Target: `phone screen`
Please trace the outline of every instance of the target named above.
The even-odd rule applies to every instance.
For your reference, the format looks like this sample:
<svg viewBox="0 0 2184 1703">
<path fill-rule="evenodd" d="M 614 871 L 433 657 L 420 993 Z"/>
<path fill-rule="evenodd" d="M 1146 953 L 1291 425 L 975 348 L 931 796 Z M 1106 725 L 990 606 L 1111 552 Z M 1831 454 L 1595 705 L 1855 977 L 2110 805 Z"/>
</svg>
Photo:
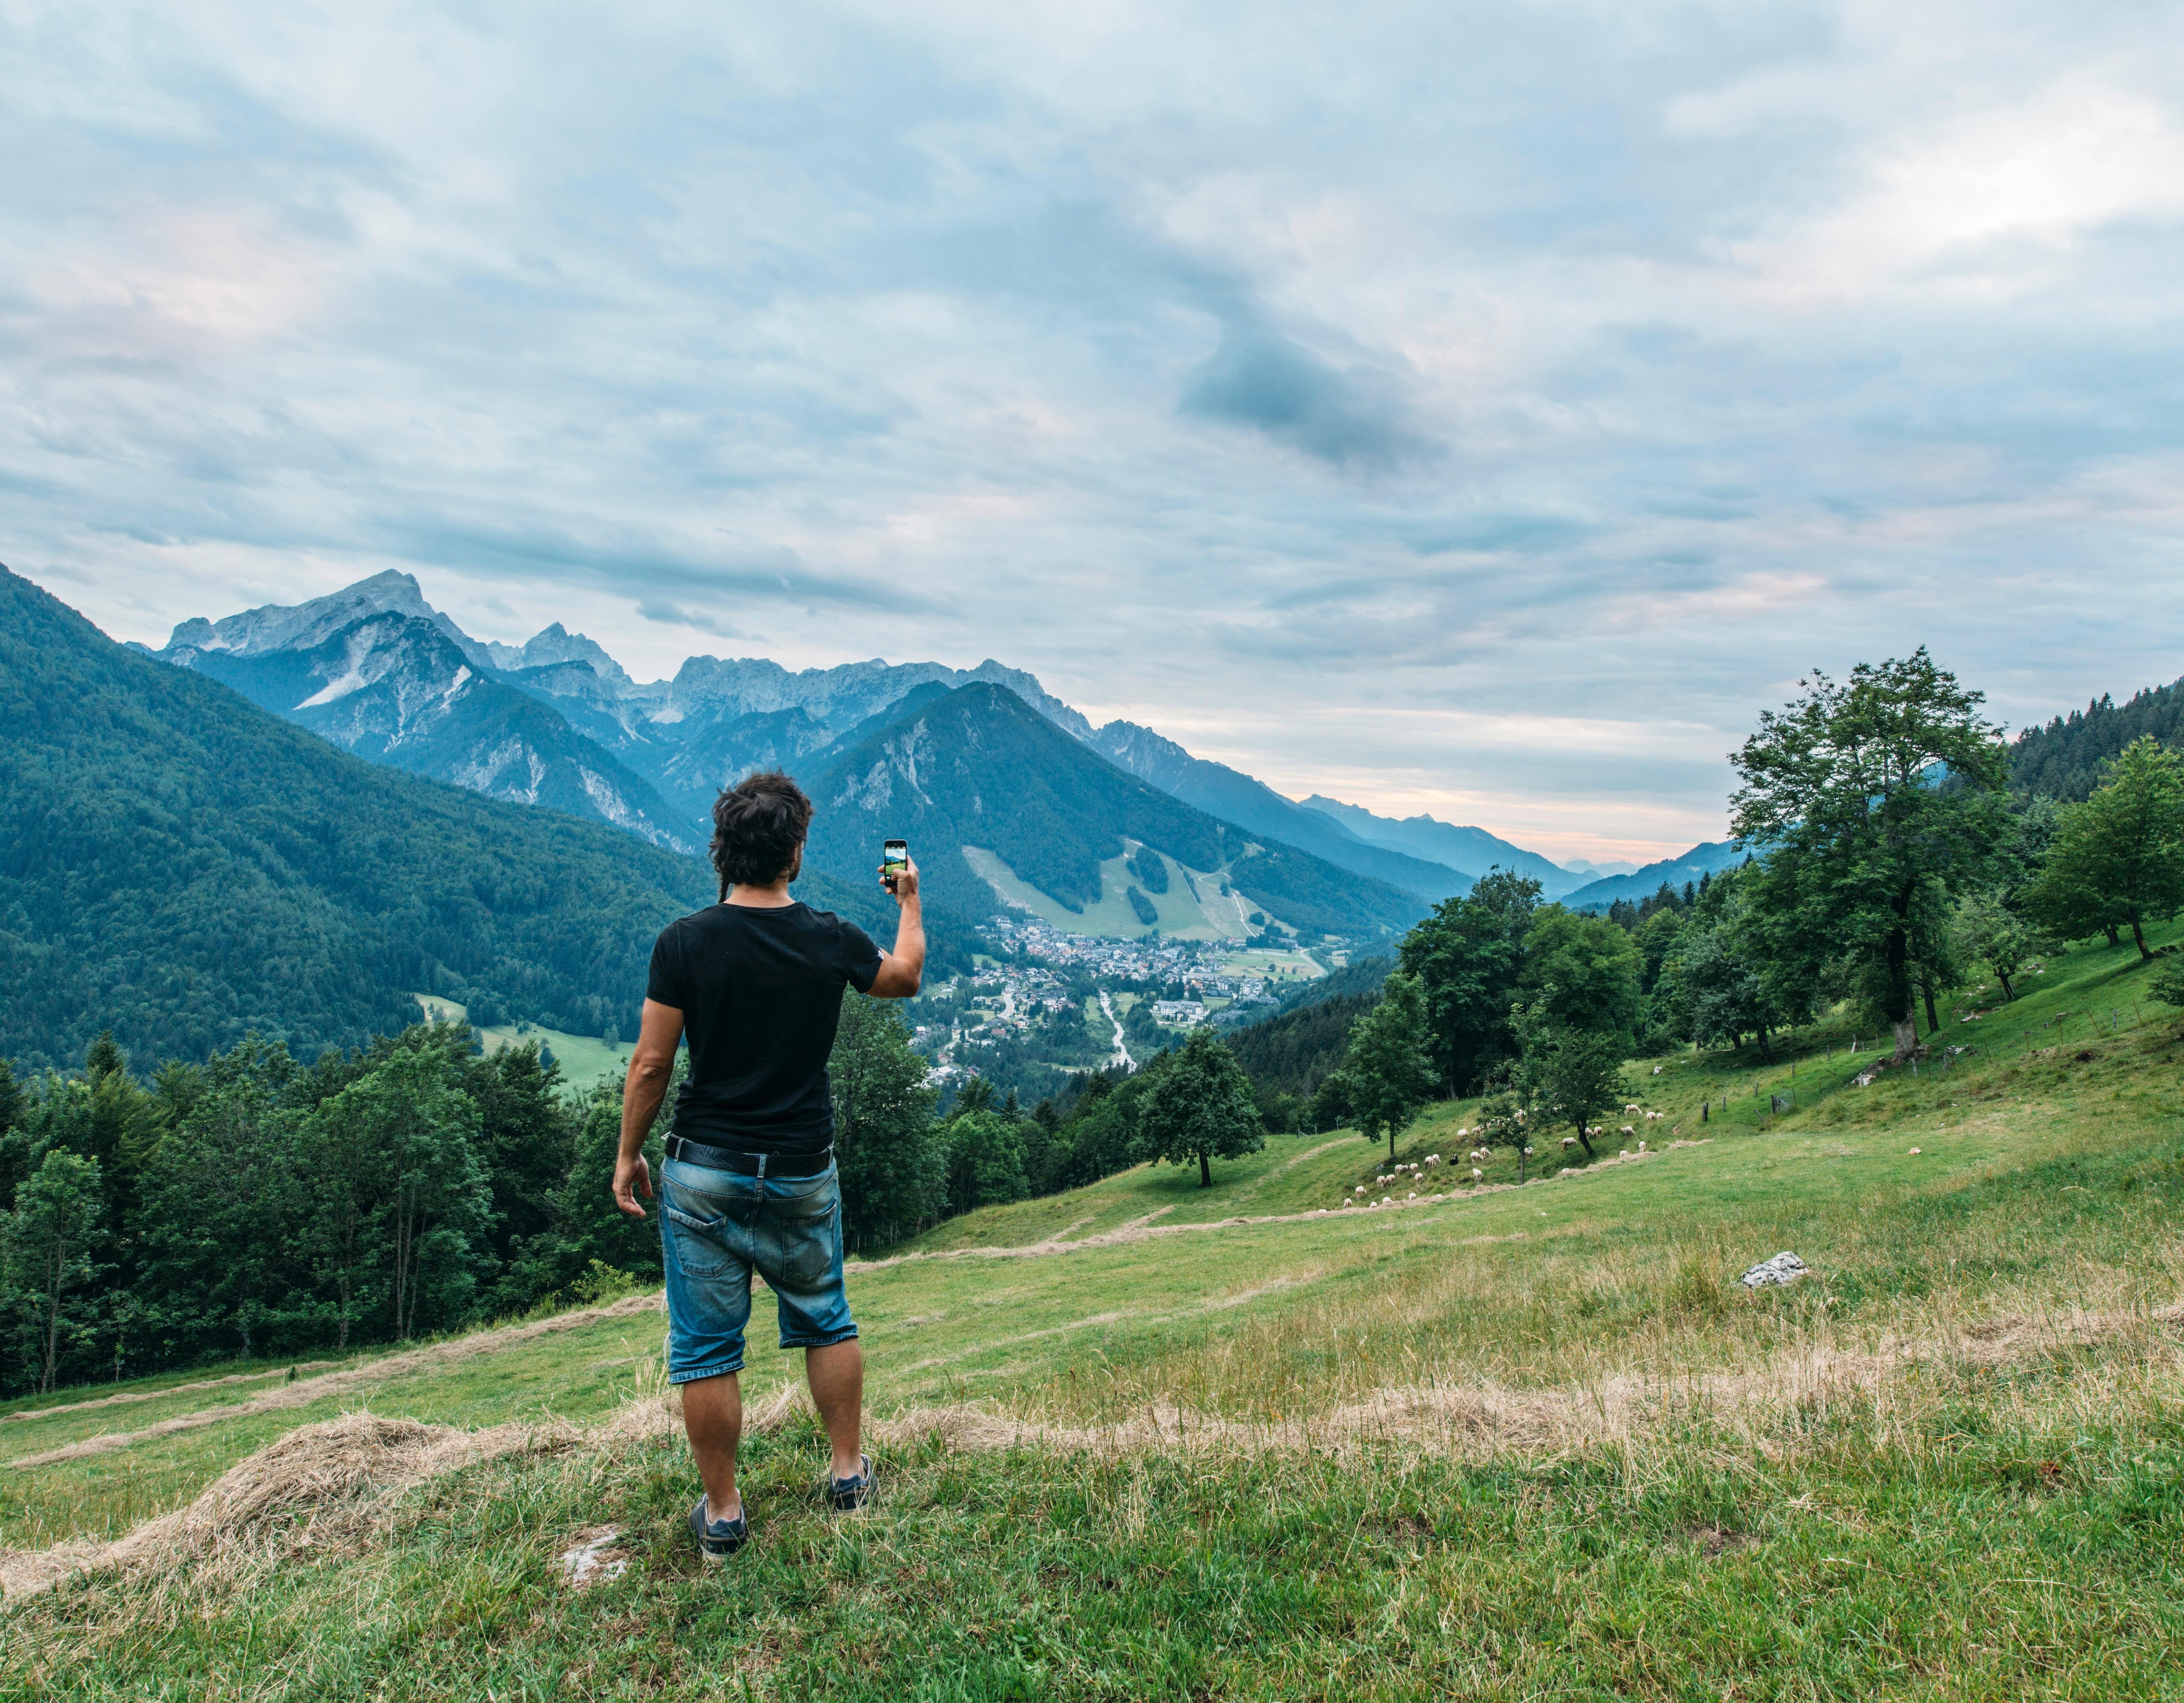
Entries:
<svg viewBox="0 0 2184 1703">
<path fill-rule="evenodd" d="M 883 879 L 891 888 L 896 874 L 907 867 L 908 855 L 906 841 L 891 839 L 884 843 L 882 874 Z"/>
</svg>

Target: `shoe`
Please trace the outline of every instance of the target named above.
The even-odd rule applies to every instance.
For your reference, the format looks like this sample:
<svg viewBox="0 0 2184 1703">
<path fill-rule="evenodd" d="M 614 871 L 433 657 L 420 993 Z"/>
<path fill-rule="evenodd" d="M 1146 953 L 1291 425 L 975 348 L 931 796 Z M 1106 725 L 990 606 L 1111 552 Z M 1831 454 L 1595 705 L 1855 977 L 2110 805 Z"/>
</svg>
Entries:
<svg viewBox="0 0 2184 1703">
<path fill-rule="evenodd" d="M 829 1477 L 827 1488 L 828 1499 L 834 1510 L 852 1510 L 865 1505 L 872 1495 L 875 1474 L 868 1455 L 861 1455 L 861 1472 L 850 1477 Z"/>
<path fill-rule="evenodd" d="M 709 1521 L 706 1498 L 702 1494 L 688 1515 L 688 1523 L 705 1558 L 710 1561 L 723 1560 L 744 1546 L 749 1537 L 747 1521 L 740 1511 L 733 1520 Z"/>
</svg>

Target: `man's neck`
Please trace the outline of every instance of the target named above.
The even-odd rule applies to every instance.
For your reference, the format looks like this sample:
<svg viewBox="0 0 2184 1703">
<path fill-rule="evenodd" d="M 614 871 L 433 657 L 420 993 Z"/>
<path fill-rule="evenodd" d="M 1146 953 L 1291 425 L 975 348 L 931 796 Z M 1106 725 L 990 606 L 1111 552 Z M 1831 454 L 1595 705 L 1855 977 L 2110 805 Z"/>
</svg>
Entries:
<svg viewBox="0 0 2184 1703">
<path fill-rule="evenodd" d="M 784 907 L 797 902 L 790 895 L 788 880 L 784 879 L 772 885 L 738 884 L 732 885 L 724 902 L 729 905 L 753 908 L 772 908 Z"/>
</svg>

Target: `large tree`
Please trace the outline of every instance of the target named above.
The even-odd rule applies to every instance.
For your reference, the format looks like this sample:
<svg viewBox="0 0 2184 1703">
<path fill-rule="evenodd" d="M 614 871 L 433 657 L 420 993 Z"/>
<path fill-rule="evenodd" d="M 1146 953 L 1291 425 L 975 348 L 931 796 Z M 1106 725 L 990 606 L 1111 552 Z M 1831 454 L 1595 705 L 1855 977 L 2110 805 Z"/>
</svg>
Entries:
<svg viewBox="0 0 2184 1703">
<path fill-rule="evenodd" d="M 14 1212 L 0 1220 L 0 1290 L 15 1318 L 19 1348 L 27 1369 L 35 1374 L 41 1395 L 53 1390 L 67 1350 L 94 1328 L 97 1298 L 92 1288 L 97 1275 L 91 1255 L 98 1237 L 101 1206 L 100 1166 L 97 1159 L 57 1149 L 47 1152 L 39 1168 L 20 1185 Z"/>
<path fill-rule="evenodd" d="M 2062 809 L 2043 873 L 2032 887 L 2032 903 L 2058 931 L 2074 937 L 2099 927 L 2129 926 L 2143 962 L 2153 958 L 2144 935 L 2144 924 L 2168 918 L 2184 907 L 2184 765 L 2148 735 L 2135 740 L 2104 768 L 2105 780 L 2084 802 Z"/>
<path fill-rule="evenodd" d="M 1525 941 L 1541 891 L 1540 882 L 1496 868 L 1476 882 L 1469 893 L 1446 900 L 1406 937 L 1401 946 L 1401 969 L 1420 981 L 1424 992 L 1429 1053 L 1445 1090 L 1462 1092 L 1485 1079 L 1512 1050 L 1507 1018 L 1524 964 Z"/>
<path fill-rule="evenodd" d="M 1606 918 L 1574 913 L 1553 904 L 1535 912 L 1524 941 L 1524 961 L 1518 981 L 1519 991 L 1535 999 L 1545 994 L 1548 1015 L 1569 1028 L 1620 1035 L 1627 1053 L 1644 1007 L 1641 986 L 1645 961 L 1631 933 Z"/>
<path fill-rule="evenodd" d="M 1145 1156 L 1178 1165 L 1197 1161 L 1202 1187 L 1211 1187 L 1210 1159 L 1234 1159 L 1264 1147 L 1264 1133 L 1249 1077 L 1230 1049 L 1210 1029 L 1195 1028 L 1183 1047 L 1167 1059 L 1156 1081 L 1145 1091 L 1139 1115 L 1139 1136 Z"/>
<path fill-rule="evenodd" d="M 1418 977 L 1400 973 L 1390 975 L 1381 1002 L 1355 1022 L 1343 1064 L 1336 1075 L 1341 1111 L 1368 1141 L 1385 1136 L 1393 1162 L 1396 1136 L 1434 1097 L 1435 1071 L 1427 1049 L 1428 1030 L 1424 990 Z"/>
<path fill-rule="evenodd" d="M 1781 712 L 1763 712 L 1759 729 L 1731 758 L 1743 784 L 1733 799 L 1732 832 L 1766 855 L 1753 897 L 1768 925 L 1769 950 L 1796 983 L 1817 983 L 1830 960 L 1847 964 L 1879 1017 L 1892 1027 L 1898 1060 L 1915 1051 L 1919 966 L 1936 955 L 1925 930 L 1947 925 L 1947 910 L 1932 901 L 1966 891 L 1988 876 L 2008 832 L 2007 760 L 1997 728 L 1980 714 L 1984 695 L 1964 689 L 1921 647 L 1910 658 L 1858 666 L 1842 683 L 1816 671 Z"/>
<path fill-rule="evenodd" d="M 928 1064 L 911 1049 L 910 1031 L 887 1003 L 851 992 L 845 996 L 828 1069 L 836 1122 L 834 1141 L 846 1237 L 855 1248 L 874 1247 L 915 1232 L 939 1211 L 945 1198 L 947 1158 L 933 1133 L 934 1091 L 927 1086 Z"/>
</svg>

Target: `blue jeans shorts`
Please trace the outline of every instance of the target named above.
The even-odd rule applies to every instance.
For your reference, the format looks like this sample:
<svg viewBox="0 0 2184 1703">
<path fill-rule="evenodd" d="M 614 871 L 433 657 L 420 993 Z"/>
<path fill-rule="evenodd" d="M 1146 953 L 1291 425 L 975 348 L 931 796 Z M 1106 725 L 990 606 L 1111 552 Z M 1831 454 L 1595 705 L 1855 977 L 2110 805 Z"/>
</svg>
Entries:
<svg viewBox="0 0 2184 1703">
<path fill-rule="evenodd" d="M 734 1372 L 744 1365 L 745 1331 L 751 1308 L 751 1273 L 755 1270 L 776 1293 L 781 1348 L 825 1347 L 858 1337 L 845 1294 L 839 1186 L 835 1169 L 810 1178 L 764 1178 L 671 1159 L 661 1168 L 660 1218 L 669 1323 L 668 1378 L 673 1385 Z"/>
</svg>

